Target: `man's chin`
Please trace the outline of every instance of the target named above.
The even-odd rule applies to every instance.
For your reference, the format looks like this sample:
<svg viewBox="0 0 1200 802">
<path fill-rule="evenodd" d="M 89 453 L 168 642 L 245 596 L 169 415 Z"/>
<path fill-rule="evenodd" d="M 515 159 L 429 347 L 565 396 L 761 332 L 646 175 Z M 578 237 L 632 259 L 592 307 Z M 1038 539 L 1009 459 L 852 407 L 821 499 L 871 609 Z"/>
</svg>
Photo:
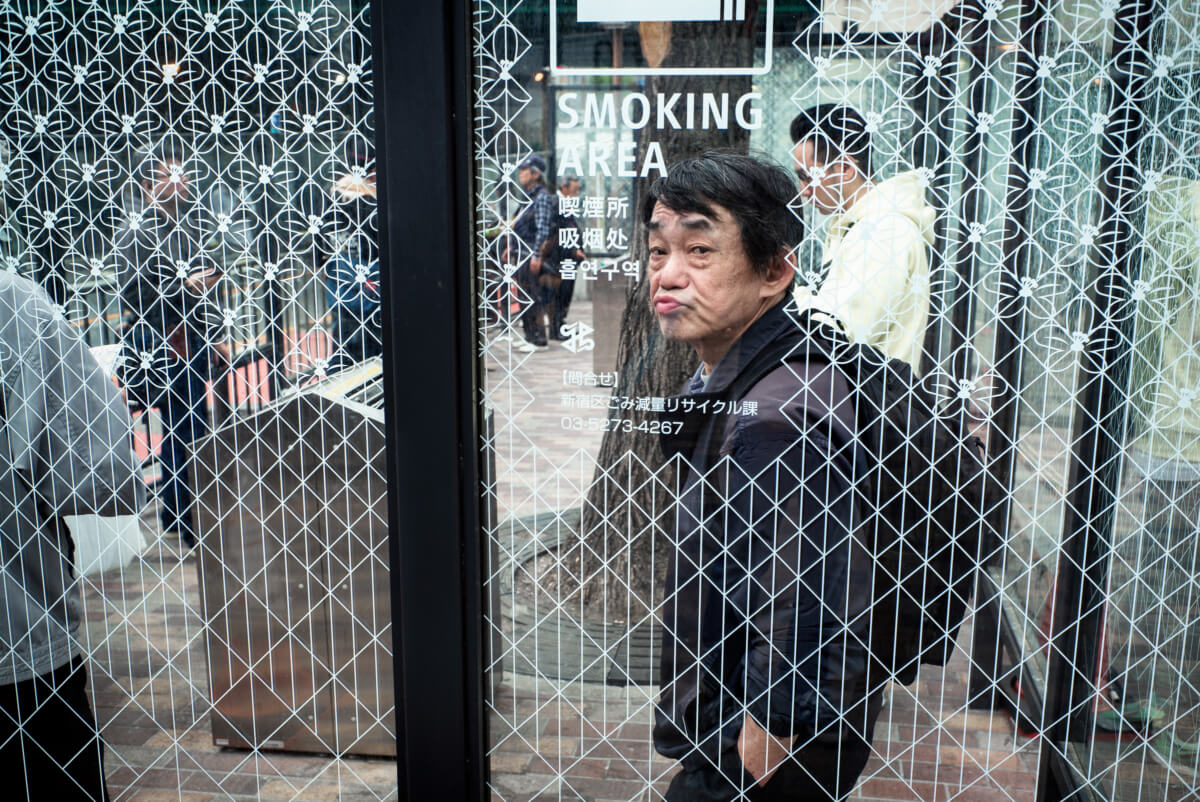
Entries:
<svg viewBox="0 0 1200 802">
<path fill-rule="evenodd" d="M 678 329 L 678 321 L 672 319 L 670 315 L 666 316 L 655 314 L 659 326 L 660 332 L 665 339 L 672 340 L 679 339 L 677 335 Z"/>
</svg>

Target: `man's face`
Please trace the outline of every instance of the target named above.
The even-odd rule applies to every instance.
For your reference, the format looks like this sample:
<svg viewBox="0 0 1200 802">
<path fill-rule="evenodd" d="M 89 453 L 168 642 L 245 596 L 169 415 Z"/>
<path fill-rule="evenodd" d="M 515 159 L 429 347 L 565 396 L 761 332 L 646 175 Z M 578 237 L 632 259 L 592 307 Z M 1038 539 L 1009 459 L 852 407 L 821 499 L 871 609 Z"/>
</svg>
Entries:
<svg viewBox="0 0 1200 802">
<path fill-rule="evenodd" d="M 577 180 L 569 180 L 562 185 L 560 189 L 562 195 L 569 197 L 573 197 L 578 195 L 580 190 L 580 182 Z"/>
<path fill-rule="evenodd" d="M 143 182 L 143 187 L 150 203 L 168 206 L 175 206 L 187 200 L 189 193 L 187 177 L 182 164 L 175 161 L 166 161 L 159 164 L 154 173 L 153 178 Z"/>
<path fill-rule="evenodd" d="M 855 177 L 855 168 L 843 157 L 828 165 L 816 156 L 814 141 L 804 140 L 795 145 L 792 154 L 801 189 L 800 195 L 803 202 L 812 204 L 823 216 L 846 212 L 846 203 L 851 189 L 849 185 Z"/>
<path fill-rule="evenodd" d="M 740 227 L 726 208 L 713 204 L 714 218 L 697 213 L 680 213 L 657 203 L 648 227 L 650 293 L 652 306 L 664 337 L 690 343 L 708 365 L 715 364 L 764 309 L 765 303 L 779 293 L 752 269 L 744 249 Z"/>
</svg>

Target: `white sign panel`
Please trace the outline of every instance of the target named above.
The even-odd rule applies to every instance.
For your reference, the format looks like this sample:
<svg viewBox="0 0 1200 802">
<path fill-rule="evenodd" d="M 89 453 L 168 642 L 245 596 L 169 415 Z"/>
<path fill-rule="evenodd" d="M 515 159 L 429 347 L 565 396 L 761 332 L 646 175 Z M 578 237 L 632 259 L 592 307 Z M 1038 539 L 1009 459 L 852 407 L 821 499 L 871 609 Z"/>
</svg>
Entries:
<svg viewBox="0 0 1200 802">
<path fill-rule="evenodd" d="M 636 24 L 642 22 L 707 22 L 743 24 L 747 21 L 747 0 L 579 0 L 572 4 L 550 0 L 550 72 L 556 76 L 732 75 L 764 75 L 770 71 L 772 59 L 774 0 L 766 0 L 757 7 L 762 15 L 759 31 L 763 45 L 756 53 L 753 63 L 742 66 L 710 64 L 654 68 L 646 66 L 616 67 L 577 66 L 560 61 L 561 48 L 559 22 L 573 17 L 579 26 Z"/>
<path fill-rule="evenodd" d="M 578 0 L 578 22 L 641 22 L 659 21 L 682 22 L 711 21 L 737 21 L 746 19 L 745 0 Z"/>
</svg>

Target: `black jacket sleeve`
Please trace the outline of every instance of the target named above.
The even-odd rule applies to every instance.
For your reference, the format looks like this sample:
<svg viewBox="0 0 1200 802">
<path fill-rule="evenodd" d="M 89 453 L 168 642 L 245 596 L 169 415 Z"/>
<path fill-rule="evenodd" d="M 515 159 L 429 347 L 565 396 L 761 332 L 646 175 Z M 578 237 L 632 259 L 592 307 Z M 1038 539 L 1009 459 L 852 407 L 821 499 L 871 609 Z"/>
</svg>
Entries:
<svg viewBox="0 0 1200 802">
<path fill-rule="evenodd" d="M 727 596 L 747 624 L 744 658 L 737 674 L 742 687 L 734 689 L 757 722 L 775 736 L 805 736 L 825 731 L 864 697 L 869 657 L 866 617 L 869 611 L 871 571 L 867 555 L 852 533 L 858 513 L 853 488 L 854 443 L 847 441 L 813 382 L 797 399 L 772 398 L 770 376 L 759 394 L 759 416 L 741 416 L 728 441 L 725 524 L 732 570 L 726 573 Z"/>
</svg>

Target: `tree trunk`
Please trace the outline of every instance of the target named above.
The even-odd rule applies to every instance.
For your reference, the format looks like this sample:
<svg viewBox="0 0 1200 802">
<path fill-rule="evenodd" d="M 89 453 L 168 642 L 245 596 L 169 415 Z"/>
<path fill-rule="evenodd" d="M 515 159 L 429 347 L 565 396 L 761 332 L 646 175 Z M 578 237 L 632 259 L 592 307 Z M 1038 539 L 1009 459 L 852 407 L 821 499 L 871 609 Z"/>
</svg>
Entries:
<svg viewBox="0 0 1200 802">
<path fill-rule="evenodd" d="M 611 622 L 640 622 L 661 598 L 674 519 L 675 473 L 667 468 L 657 435 L 613 430 L 605 434 L 598 457 L 598 466 L 582 512 L 582 542 L 576 555 L 563 554 L 564 567 L 577 568 L 586 612 Z M 641 279 L 630 290 L 622 319 L 617 361 L 619 379 L 613 395 L 627 399 L 676 395 L 699 364 L 691 346 L 663 339 L 649 303 L 649 283 L 643 270 Z M 754 42 L 754 22 L 743 26 L 697 23 L 672 25 L 670 48 L 663 67 L 721 63 L 742 66 L 752 62 Z M 638 149 L 643 152 L 651 139 L 660 142 L 667 164 L 711 150 L 748 151 L 749 133 L 732 119 L 727 130 L 660 130 L 651 126 L 644 127 Z M 749 76 L 654 76 L 647 81 L 647 97 L 693 92 L 705 92 L 729 94 L 731 112 L 739 97 L 752 90 Z M 633 257 L 645 266 L 649 260 L 641 214 L 653 176 L 637 181 Z M 609 416 L 641 422 L 652 417 L 647 411 L 621 410 Z M 747 19 L 756 20 L 756 3 L 749 3 Z"/>
</svg>

